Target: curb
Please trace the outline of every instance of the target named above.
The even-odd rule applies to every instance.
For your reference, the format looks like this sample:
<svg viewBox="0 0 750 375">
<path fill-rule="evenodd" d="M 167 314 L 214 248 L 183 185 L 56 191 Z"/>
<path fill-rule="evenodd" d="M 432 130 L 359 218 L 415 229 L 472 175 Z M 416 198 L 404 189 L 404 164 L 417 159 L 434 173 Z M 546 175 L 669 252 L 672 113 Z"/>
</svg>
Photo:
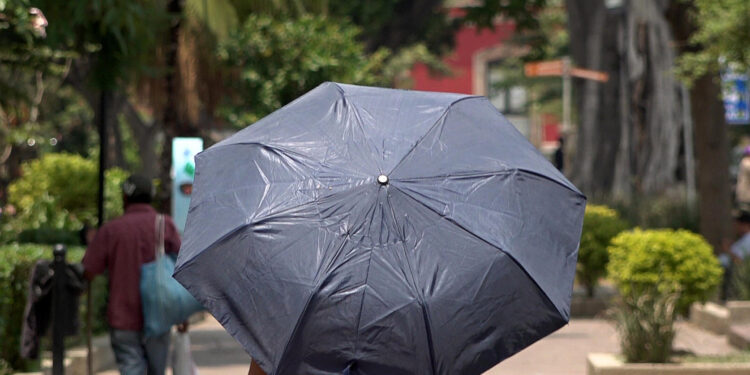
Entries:
<svg viewBox="0 0 750 375">
<path fill-rule="evenodd" d="M 116 369 L 116 364 L 114 354 L 111 348 L 109 333 L 92 338 L 92 344 L 93 372 L 97 373 L 104 370 L 112 369 Z M 84 346 L 77 346 L 65 350 L 64 374 L 69 375 L 87 375 L 87 348 Z M 52 366 L 51 353 L 47 351 L 42 354 L 41 371 L 23 373 L 19 372 L 12 375 L 50 375 Z M 207 312 L 201 311 L 191 316 L 189 320 L 190 324 L 196 324 L 204 320 Z"/>
</svg>

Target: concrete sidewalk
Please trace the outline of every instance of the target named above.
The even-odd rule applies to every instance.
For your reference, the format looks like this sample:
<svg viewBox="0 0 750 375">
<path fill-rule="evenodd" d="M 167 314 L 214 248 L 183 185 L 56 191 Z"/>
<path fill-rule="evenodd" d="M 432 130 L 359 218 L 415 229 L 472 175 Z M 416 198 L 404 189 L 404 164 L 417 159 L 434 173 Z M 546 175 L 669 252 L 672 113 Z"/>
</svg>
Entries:
<svg viewBox="0 0 750 375">
<path fill-rule="evenodd" d="M 619 352 L 619 346 L 617 334 L 613 326 L 604 320 L 594 319 L 573 319 L 570 324 L 505 361 L 488 371 L 483 375 L 580 375 L 585 374 L 586 364 L 586 357 L 589 352 Z M 240 346 L 212 317 L 208 316 L 205 320 L 191 328 L 191 339 L 194 357 L 201 375 L 237 374 L 242 375 L 247 374 L 250 358 Z M 678 332 L 674 349 L 690 351 L 697 354 L 729 354 L 737 351 L 727 344 L 725 336 L 715 335 L 682 322 L 677 324 Z M 109 370 L 100 374 L 117 375 L 117 370 Z"/>
</svg>

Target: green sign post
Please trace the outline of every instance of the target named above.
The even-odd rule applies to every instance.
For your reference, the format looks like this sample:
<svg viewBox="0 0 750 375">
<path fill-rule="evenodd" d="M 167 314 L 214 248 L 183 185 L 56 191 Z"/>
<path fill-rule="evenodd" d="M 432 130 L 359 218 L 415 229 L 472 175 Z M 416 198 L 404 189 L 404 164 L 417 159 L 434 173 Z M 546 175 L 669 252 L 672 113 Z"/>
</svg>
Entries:
<svg viewBox="0 0 750 375">
<path fill-rule="evenodd" d="M 177 137 L 173 139 L 172 150 L 172 174 L 173 178 L 172 185 L 172 217 L 181 235 L 183 232 L 189 207 L 193 181 L 195 172 L 194 156 L 203 150 L 203 140 L 200 138 Z"/>
</svg>

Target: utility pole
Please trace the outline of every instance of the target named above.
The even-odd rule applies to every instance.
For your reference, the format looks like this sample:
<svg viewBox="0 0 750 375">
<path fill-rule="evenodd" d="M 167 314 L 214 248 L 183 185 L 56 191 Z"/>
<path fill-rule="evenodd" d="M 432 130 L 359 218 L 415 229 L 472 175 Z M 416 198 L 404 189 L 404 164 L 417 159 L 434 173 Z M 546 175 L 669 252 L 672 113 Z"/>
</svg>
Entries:
<svg viewBox="0 0 750 375">
<path fill-rule="evenodd" d="M 67 281 L 66 268 L 66 249 L 64 245 L 59 244 L 54 246 L 53 253 L 54 260 L 52 266 L 53 273 L 52 306 L 52 317 L 53 321 L 52 328 L 52 350 L 53 358 L 52 375 L 64 375 L 64 319 L 63 307 L 66 303 L 64 298 Z"/>
</svg>

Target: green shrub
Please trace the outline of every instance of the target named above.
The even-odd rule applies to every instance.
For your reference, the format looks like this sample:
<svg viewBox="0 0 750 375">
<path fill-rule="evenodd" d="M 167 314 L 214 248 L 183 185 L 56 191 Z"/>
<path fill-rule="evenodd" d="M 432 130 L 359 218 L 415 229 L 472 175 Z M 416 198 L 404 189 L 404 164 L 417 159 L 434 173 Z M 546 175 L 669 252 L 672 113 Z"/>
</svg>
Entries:
<svg viewBox="0 0 750 375">
<path fill-rule="evenodd" d="M 586 207 L 576 269 L 576 275 L 579 282 L 586 287 L 589 296 L 593 296 L 598 280 L 606 274 L 606 267 L 609 260 L 607 248 L 612 238 L 627 228 L 627 223 L 620 218 L 616 211 L 605 206 L 595 205 L 590 205 Z"/>
<path fill-rule="evenodd" d="M 29 244 L 12 244 L 0 246 L 0 339 L 0 362 L 18 371 L 29 370 L 33 363 L 20 357 L 20 340 L 21 330 L 30 274 L 38 259 L 52 259 L 52 246 Z M 93 332 L 101 332 L 106 330 L 106 319 L 105 312 L 107 289 L 106 280 L 100 278 L 92 284 L 94 319 Z M 69 263 L 80 262 L 84 252 L 83 248 L 69 248 L 67 259 Z M 85 316 L 85 294 L 81 299 L 81 317 Z M 82 332 L 84 332 L 86 322 L 82 321 Z"/>
<path fill-rule="evenodd" d="M 627 362 L 640 362 L 665 363 L 669 361 L 672 349 L 672 345 L 675 335 L 674 323 L 675 315 L 675 307 L 678 297 L 677 293 L 663 293 L 655 288 L 644 289 L 640 294 L 624 295 L 621 301 L 612 311 L 620 337 L 621 351 Z"/>
<path fill-rule="evenodd" d="M 86 159 L 78 155 L 59 153 L 52 153 L 22 164 L 22 176 L 9 185 L 9 202 L 16 207 L 18 214 L 7 225 L 17 234 L 24 230 L 34 229 L 44 227 L 74 231 L 79 230 L 86 223 L 95 224 L 97 216 L 97 175 L 98 167 L 94 160 Z M 107 219 L 122 214 L 122 205 L 120 185 L 128 175 L 125 171 L 114 168 L 106 171 L 105 208 Z"/>
<path fill-rule="evenodd" d="M 706 300 L 721 281 L 723 271 L 710 246 L 701 236 L 688 231 L 667 229 L 655 230 L 646 230 L 636 229 L 631 231 L 622 232 L 613 239 L 609 248 L 609 258 L 608 273 L 617 286 L 621 294 L 627 298 L 636 298 L 652 288 L 661 293 L 677 293 L 679 297 L 676 303 L 677 312 L 685 313 L 693 302 Z"/>
</svg>

